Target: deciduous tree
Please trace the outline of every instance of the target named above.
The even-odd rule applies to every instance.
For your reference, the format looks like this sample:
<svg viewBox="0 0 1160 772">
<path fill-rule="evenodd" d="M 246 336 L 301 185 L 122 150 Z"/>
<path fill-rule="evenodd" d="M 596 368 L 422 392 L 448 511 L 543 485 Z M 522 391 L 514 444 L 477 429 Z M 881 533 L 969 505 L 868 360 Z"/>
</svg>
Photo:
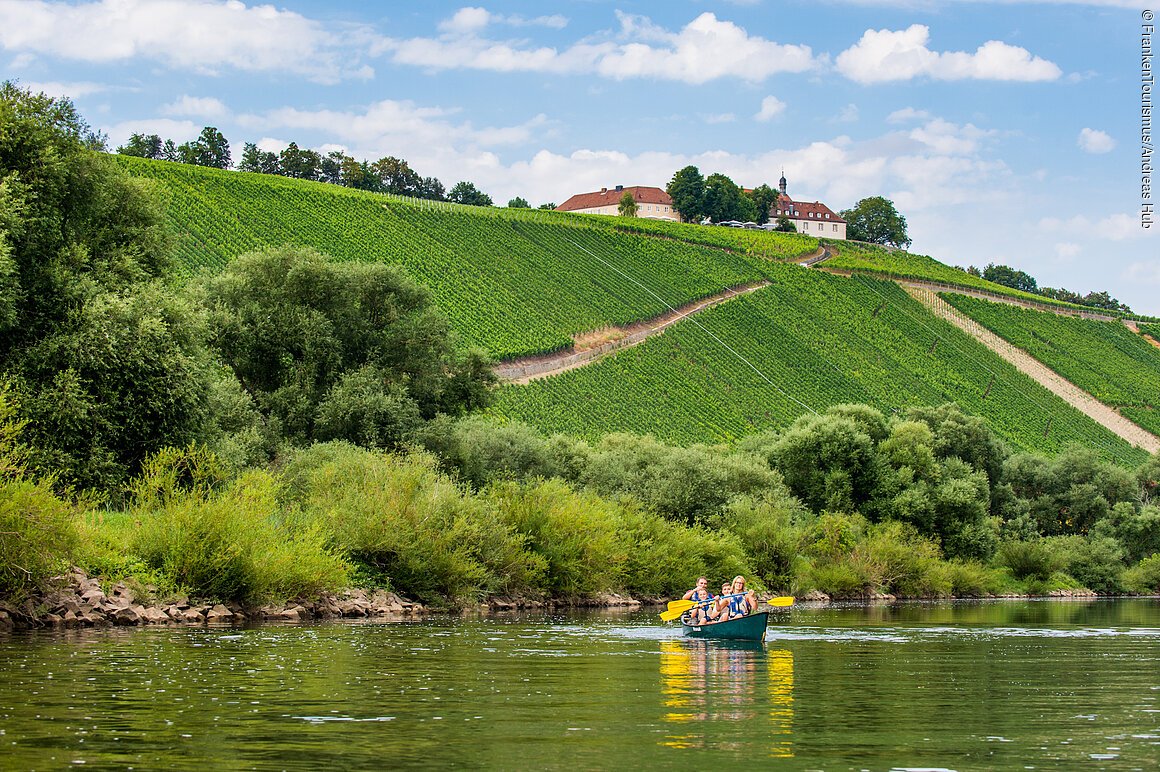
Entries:
<svg viewBox="0 0 1160 772">
<path fill-rule="evenodd" d="M 861 199 L 854 208 L 842 211 L 841 216 L 847 223 L 847 235 L 848 239 L 903 248 L 909 246 L 912 242 L 907 233 L 907 223 L 905 217 L 896 210 L 893 202 L 880 196 Z"/>
</svg>

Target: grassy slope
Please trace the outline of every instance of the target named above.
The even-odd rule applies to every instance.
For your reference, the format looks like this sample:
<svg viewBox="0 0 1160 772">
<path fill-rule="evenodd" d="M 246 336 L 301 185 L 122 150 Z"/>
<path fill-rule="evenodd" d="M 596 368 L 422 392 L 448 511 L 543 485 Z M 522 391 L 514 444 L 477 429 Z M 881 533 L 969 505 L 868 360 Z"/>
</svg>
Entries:
<svg viewBox="0 0 1160 772">
<path fill-rule="evenodd" d="M 1016 446 L 1052 451 L 1075 439 L 1103 449 L 1111 456 L 1136 459 L 1140 454 L 1038 388 L 962 334 L 930 316 L 892 284 L 819 275 L 768 261 L 812 251 L 816 242 L 800 237 L 655 222 L 628 224 L 640 234 L 624 233 L 624 220 L 545 212 L 423 204 L 316 183 L 120 157 L 132 173 L 156 180 L 171 198 L 170 214 L 179 235 L 179 256 L 186 272 L 219 269 L 242 251 L 285 243 L 313 246 L 340 259 L 379 260 L 400 265 L 428 287 L 460 336 L 502 358 L 565 347 L 573 333 L 652 316 L 666 309 L 663 300 L 675 305 L 766 276 L 779 283 L 756 298 L 731 302 L 705 316 L 724 342 L 737 348 L 775 383 L 770 385 L 691 322 L 619 357 L 547 382 L 504 390 L 498 410 L 549 430 L 566 430 L 589 437 L 613 430 L 649 431 L 668 439 L 691 441 L 727 439 L 765 426 L 783 426 L 805 410 L 785 393 L 817 409 L 841 401 L 866 401 L 884 408 L 957 400 L 966 410 L 984 415 Z M 986 401 L 980 399 L 993 371 L 999 380 Z M 942 341 L 933 356 L 925 353 L 936 334 Z M 1049 437 L 1041 437 L 1050 417 Z"/>
<path fill-rule="evenodd" d="M 1001 436 L 1017 448 L 1053 452 L 1079 441 L 1123 462 L 1139 463 L 1145 456 L 1043 389 L 966 334 L 930 315 L 895 284 L 866 278 L 848 279 L 792 266 L 774 266 L 775 285 L 717 307 L 671 328 L 663 335 L 587 367 L 524 386 L 504 388 L 494 412 L 530 423 L 547 432 L 563 432 L 589 437 L 618 430 L 652 434 L 674 442 L 725 441 L 763 428 L 785 426 L 810 407 L 819 411 L 838 402 L 866 402 L 888 412 L 900 407 L 956 401 L 968 412 L 984 416 Z M 757 368 L 760 374 L 723 346 L 722 340 Z M 993 374 L 996 381 L 983 399 Z"/>
<path fill-rule="evenodd" d="M 991 331 L 1025 351 L 1100 401 L 1118 408 L 1123 415 L 1149 431 L 1160 434 L 1160 351 L 1120 323 L 1081 319 L 991 302 L 956 294 L 944 294 L 946 300 Z"/>
<path fill-rule="evenodd" d="M 667 309 L 764 276 L 767 260 L 679 240 L 627 233 L 587 217 L 534 210 L 514 210 L 425 204 L 313 182 L 118 157 L 132 173 L 157 180 L 171 197 L 170 216 L 179 235 L 178 254 L 185 271 L 218 270 L 237 255 L 264 246 L 286 244 L 311 246 L 338 259 L 382 261 L 403 266 L 419 282 L 429 287 L 454 328 L 468 344 L 482 346 L 497 358 L 531 354 L 569 346 L 572 334 L 655 316 Z M 785 240 L 788 252 L 803 249 L 799 238 Z M 781 236 L 764 233 L 771 253 Z"/>
<path fill-rule="evenodd" d="M 831 242 L 838 252 L 836 256 L 825 262 L 826 266 L 837 269 L 870 272 L 882 275 L 944 283 L 971 288 L 1004 296 L 1077 310 L 1094 311 L 1092 309 L 1025 292 L 994 283 L 939 262 L 927 256 L 853 242 Z"/>
</svg>

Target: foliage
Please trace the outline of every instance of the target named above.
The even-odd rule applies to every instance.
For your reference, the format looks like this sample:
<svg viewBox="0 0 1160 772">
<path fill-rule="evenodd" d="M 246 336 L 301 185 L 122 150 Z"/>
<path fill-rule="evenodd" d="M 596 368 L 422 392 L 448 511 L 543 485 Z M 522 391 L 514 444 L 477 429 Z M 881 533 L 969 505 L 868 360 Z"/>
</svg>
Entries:
<svg viewBox="0 0 1160 772">
<path fill-rule="evenodd" d="M 898 247 L 908 247 L 912 241 L 907 234 L 907 225 L 906 218 L 895 210 L 894 203 L 880 196 L 875 196 L 859 200 L 852 209 L 844 210 L 839 214 L 847 223 L 847 239 Z"/>
<path fill-rule="evenodd" d="M 1037 281 L 1030 275 L 1006 265 L 998 265 L 991 263 L 980 273 L 983 279 L 1028 293 L 1036 293 L 1038 289 Z"/>
<path fill-rule="evenodd" d="M 529 202 L 523 198 L 518 196 L 508 201 L 507 207 L 510 208 L 518 208 L 527 209 L 531 208 Z"/>
<path fill-rule="evenodd" d="M 196 310 L 156 282 L 169 274 L 169 240 L 161 201 L 151 183 L 128 176 L 107 156 L 90 151 L 84 142 L 89 130 L 70 103 L 30 94 L 6 82 L 0 89 L 0 248 L 0 360 L 20 399 L 36 468 L 58 473 L 60 483 L 111 491 L 135 470 L 143 457 L 166 444 L 187 442 L 205 432 L 209 366 Z"/>
<path fill-rule="evenodd" d="M 769 221 L 771 209 L 777 201 L 780 193 L 767 184 L 763 184 L 758 186 L 748 193 L 746 195 L 752 200 L 756 216 L 755 222 L 759 225 L 764 225 Z"/>
<path fill-rule="evenodd" d="M 636 217 L 638 213 L 638 206 L 631 192 L 625 191 L 618 203 L 618 215 L 622 217 Z"/>
<path fill-rule="evenodd" d="M 447 195 L 447 200 L 453 203 L 474 206 L 480 206 L 487 207 L 492 206 L 493 202 L 490 196 L 477 189 L 475 185 L 468 181 L 460 181 L 453 186 Z"/>
<path fill-rule="evenodd" d="M 211 346 L 233 370 L 260 410 L 292 441 L 307 442 L 312 439 L 347 439 L 372 447 L 393 447 L 409 436 L 423 419 L 476 408 L 486 403 L 492 377 L 479 354 L 458 354 L 446 325 L 430 305 L 429 295 L 392 267 L 374 264 L 334 264 L 310 249 L 282 248 L 242 256 L 219 275 L 205 280 L 203 289 L 212 332 Z"/>
<path fill-rule="evenodd" d="M 1125 587 L 1131 591 L 1143 594 L 1153 594 L 1160 593 L 1160 553 L 1154 553 L 1138 562 L 1124 573 L 1123 580 Z"/>
<path fill-rule="evenodd" d="M 991 331 L 1025 351 L 1098 400 L 1115 407 L 1126 417 L 1155 434 L 1160 434 L 1160 350 L 1129 330 L 1120 321 L 1099 321 L 1022 308 L 1008 304 L 994 303 L 958 294 L 946 294 L 947 301 Z"/>
<path fill-rule="evenodd" d="M 203 473 L 208 462 L 196 449 L 182 453 L 163 453 L 148 461 L 135 488 L 137 495 L 128 514 L 138 526 L 132 531 L 129 552 L 140 557 L 144 564 L 187 592 L 209 599 L 254 602 L 262 600 L 317 595 L 322 591 L 339 589 L 346 584 L 347 568 L 343 559 L 327 546 L 324 530 L 316 526 L 299 527 L 287 518 L 278 501 L 278 480 L 268 472 L 249 471 L 237 479 L 217 485 L 209 484 Z M 188 478 L 180 469 L 196 471 Z"/>
<path fill-rule="evenodd" d="M 673 202 L 674 208 L 679 214 L 683 223 L 698 223 L 705 216 L 704 205 L 704 199 L 705 181 L 697 167 L 690 165 L 677 171 L 666 187 L 666 191 Z"/>
<path fill-rule="evenodd" d="M 746 222 L 756 220 L 757 214 L 753 199 L 743 195 L 740 187 L 724 174 L 714 173 L 705 179 L 701 212 L 713 222 L 736 221 Z"/>
<path fill-rule="evenodd" d="M 1036 524 L 1037 531 L 1045 535 L 1072 534 L 1086 534 L 1100 521 L 1106 519 L 1116 505 L 1123 502 L 1134 506 L 1139 499 L 1139 487 L 1132 474 L 1122 468 L 1101 460 L 1095 452 L 1087 448 L 1076 446 L 1067 449 L 1052 460 L 1024 453 L 1012 456 L 1004 464 L 1003 479 L 1017 498 L 1027 501 L 1027 512 Z"/>
<path fill-rule="evenodd" d="M 587 219 L 605 223 L 614 228 L 623 232 L 653 235 L 694 244 L 710 246 L 751 256 L 782 260 L 800 258 L 816 251 L 819 243 L 816 238 L 802 234 L 789 235 L 761 229 L 748 229 L 713 227 L 665 220 L 638 218 L 629 221 L 601 215 L 585 215 Z"/>
<path fill-rule="evenodd" d="M 28 474 L 25 465 L 27 450 L 20 442 L 19 436 L 25 424 L 17 418 L 17 407 L 7 386 L 0 388 L 0 598 L 18 601 L 26 594 L 37 589 L 43 589 L 50 578 L 66 569 L 78 546 L 78 535 L 74 526 L 75 506 L 54 493 L 51 478 L 37 479 Z"/>
</svg>

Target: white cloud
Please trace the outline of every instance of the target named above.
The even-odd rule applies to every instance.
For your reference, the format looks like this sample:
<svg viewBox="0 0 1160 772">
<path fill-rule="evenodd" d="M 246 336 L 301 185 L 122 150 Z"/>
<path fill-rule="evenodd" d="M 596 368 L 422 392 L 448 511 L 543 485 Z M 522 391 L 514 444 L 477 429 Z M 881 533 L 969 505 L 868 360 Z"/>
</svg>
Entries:
<svg viewBox="0 0 1160 772">
<path fill-rule="evenodd" d="M 92 94 L 99 93 L 109 90 L 109 87 L 103 84 L 91 82 L 30 81 L 29 81 L 18 81 L 19 86 L 34 93 L 42 92 L 51 97 L 77 99 Z"/>
<path fill-rule="evenodd" d="M 1119 241 L 1147 236 L 1150 233 L 1141 227 L 1139 217 L 1121 213 L 1112 213 L 1095 221 L 1084 215 L 1078 215 L 1065 219 L 1052 217 L 1042 218 L 1039 222 L 1040 229 L 1054 235 L 1088 236 L 1103 240 Z"/>
<path fill-rule="evenodd" d="M 1055 80 L 1062 75 L 1060 68 L 1052 62 L 1033 56 L 1025 49 L 992 40 L 981 45 L 974 53 L 960 52 L 936 52 L 926 47 L 931 33 L 926 25 L 915 24 L 903 31 L 867 30 L 855 45 L 839 54 L 836 59 L 837 70 L 858 83 L 868 84 L 911 79 L 924 76 L 939 80 L 975 79 L 1009 81 L 1034 81 Z"/>
<path fill-rule="evenodd" d="M 1077 139 L 1077 145 L 1086 152 L 1093 154 L 1101 154 L 1109 152 L 1114 148 L 1116 144 L 1114 139 L 1104 131 L 1087 128 L 1083 128 L 1080 132 Z"/>
<path fill-rule="evenodd" d="M 732 113 L 722 113 L 720 114 L 711 114 L 703 115 L 702 118 L 705 123 L 712 125 L 728 123 L 734 122 L 736 119 L 736 115 Z"/>
<path fill-rule="evenodd" d="M 439 23 L 438 27 L 442 32 L 459 35 L 476 33 L 493 24 L 504 24 L 515 27 L 539 26 L 557 29 L 561 29 L 567 26 L 567 18 L 559 14 L 548 15 L 530 18 L 517 15 L 505 15 L 492 13 L 481 7 L 464 7 L 448 18 Z"/>
<path fill-rule="evenodd" d="M 779 115 L 786 109 L 786 103 L 771 95 L 763 98 L 759 111 L 755 114 L 754 119 L 759 122 L 767 122 Z"/>
<path fill-rule="evenodd" d="M 370 73 L 344 52 L 348 39 L 365 33 L 347 28 L 342 36 L 299 14 L 269 5 L 248 6 L 238 0 L 101 0 L 75 3 L 55 2 L 48 0 L 0 0 L 0 46 L 7 50 L 42 54 L 89 62 L 111 62 L 142 58 L 158 60 L 172 67 L 214 75 L 224 68 L 254 71 L 285 71 L 329 83 L 348 76 L 365 77 Z"/>
<path fill-rule="evenodd" d="M 373 51 L 389 55 L 394 62 L 438 70 L 459 68 L 506 72 L 520 71 L 559 74 L 595 74 L 612 79 L 653 78 L 698 84 L 725 77 L 759 82 L 778 72 L 803 72 L 817 65 L 809 46 L 780 44 L 751 34 L 732 22 L 719 20 L 713 13 L 703 13 L 676 33 L 666 30 L 645 17 L 616 12 L 621 26 L 616 40 L 585 39 L 563 49 L 531 45 L 524 41 L 503 41 L 481 36 L 491 22 L 511 17 L 497 17 L 482 8 L 464 8 L 440 24 L 441 37 L 381 41 Z"/>
<path fill-rule="evenodd" d="M 1082 249 L 1080 245 L 1073 242 L 1061 242 L 1054 245 L 1054 250 L 1057 257 L 1062 261 L 1070 261 L 1081 253 Z"/>
<path fill-rule="evenodd" d="M 939 118 L 935 118 L 922 126 L 912 129 L 907 136 L 926 146 L 936 153 L 946 155 L 950 154 L 967 155 L 974 153 L 978 147 L 978 141 L 982 138 L 992 135 L 996 132 L 980 130 L 972 124 L 959 126 Z"/>
<path fill-rule="evenodd" d="M 178 120 L 166 118 L 157 119 L 131 120 L 100 127 L 109 137 L 109 146 L 114 148 L 127 142 L 131 135 L 135 133 L 148 135 L 153 134 L 157 135 L 164 139 L 171 139 L 178 144 L 195 139 L 204 125 L 187 120 Z"/>
<path fill-rule="evenodd" d="M 917 109 L 911 107 L 907 107 L 895 111 L 889 114 L 886 119 L 888 123 L 901 123 L 913 120 L 924 120 L 928 119 L 932 116 L 928 111 Z"/>
<path fill-rule="evenodd" d="M 853 103 L 849 103 L 838 114 L 834 120 L 840 123 L 854 123 L 859 121 L 860 117 L 860 112 L 858 106 Z"/>
<path fill-rule="evenodd" d="M 184 95 L 177 100 L 163 107 L 161 112 L 167 115 L 197 117 L 213 119 L 225 117 L 229 114 L 229 110 L 220 100 L 210 97 L 195 97 Z"/>
</svg>

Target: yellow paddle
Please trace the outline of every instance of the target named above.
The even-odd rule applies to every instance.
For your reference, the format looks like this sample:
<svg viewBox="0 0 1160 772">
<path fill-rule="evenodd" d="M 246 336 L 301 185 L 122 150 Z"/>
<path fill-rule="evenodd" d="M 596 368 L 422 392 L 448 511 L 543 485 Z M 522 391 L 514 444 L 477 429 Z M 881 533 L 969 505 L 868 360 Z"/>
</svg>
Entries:
<svg viewBox="0 0 1160 772">
<path fill-rule="evenodd" d="M 710 601 L 706 601 L 678 600 L 669 602 L 667 610 L 659 615 L 664 622 L 673 621 L 680 618 L 685 612 L 699 605 L 704 605 L 720 598 L 716 598 Z M 781 596 L 779 597 L 771 598 L 768 602 L 770 606 L 777 607 L 785 607 L 792 606 L 795 600 L 794 596 Z"/>
</svg>

